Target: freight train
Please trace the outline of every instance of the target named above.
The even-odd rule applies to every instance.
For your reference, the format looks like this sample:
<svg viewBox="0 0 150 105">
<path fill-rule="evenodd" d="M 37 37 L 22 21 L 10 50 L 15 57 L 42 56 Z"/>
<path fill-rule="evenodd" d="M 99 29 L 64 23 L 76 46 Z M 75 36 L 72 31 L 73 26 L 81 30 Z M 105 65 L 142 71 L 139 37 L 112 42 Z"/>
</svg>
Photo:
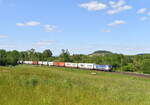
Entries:
<svg viewBox="0 0 150 105">
<path fill-rule="evenodd" d="M 91 70 L 106 71 L 111 71 L 112 70 L 112 66 L 110 65 L 101 65 L 90 63 L 78 63 L 64 62 L 55 62 L 41 61 L 18 61 L 18 64 L 22 64 L 37 65 L 41 65 L 50 66 L 65 67 L 72 68 L 87 69 Z"/>
</svg>

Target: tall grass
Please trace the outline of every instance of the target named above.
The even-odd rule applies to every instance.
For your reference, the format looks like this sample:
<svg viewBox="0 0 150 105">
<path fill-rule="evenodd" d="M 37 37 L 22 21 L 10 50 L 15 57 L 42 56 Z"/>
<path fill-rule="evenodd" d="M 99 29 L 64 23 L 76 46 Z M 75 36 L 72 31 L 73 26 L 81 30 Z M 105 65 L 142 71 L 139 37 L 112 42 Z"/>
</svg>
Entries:
<svg viewBox="0 0 150 105">
<path fill-rule="evenodd" d="M 106 73 L 104 72 L 89 71 L 66 68 L 48 67 L 29 66 L 21 65 L 22 66 L 10 67 L 0 67 L 0 105 L 150 105 L 150 79 L 146 78 L 135 77 L 117 74 Z M 91 72 L 96 72 L 98 75 L 91 75 Z"/>
</svg>

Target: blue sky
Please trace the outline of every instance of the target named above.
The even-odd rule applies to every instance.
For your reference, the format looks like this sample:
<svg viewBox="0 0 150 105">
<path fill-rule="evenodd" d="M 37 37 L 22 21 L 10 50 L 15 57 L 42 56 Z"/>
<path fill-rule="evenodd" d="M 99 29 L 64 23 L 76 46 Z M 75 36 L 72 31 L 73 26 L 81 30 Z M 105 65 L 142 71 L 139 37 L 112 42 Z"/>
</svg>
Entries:
<svg viewBox="0 0 150 105">
<path fill-rule="evenodd" d="M 88 54 L 96 50 L 107 50 L 118 53 L 129 54 L 146 53 L 150 53 L 150 32 L 149 28 L 150 24 L 150 0 L 0 0 L 0 49 L 13 50 L 26 50 L 34 48 L 38 51 L 42 51 L 47 48 L 52 50 L 54 53 L 54 55 L 58 55 L 61 51 L 61 49 L 68 49 L 72 53 L 79 53 Z"/>
</svg>

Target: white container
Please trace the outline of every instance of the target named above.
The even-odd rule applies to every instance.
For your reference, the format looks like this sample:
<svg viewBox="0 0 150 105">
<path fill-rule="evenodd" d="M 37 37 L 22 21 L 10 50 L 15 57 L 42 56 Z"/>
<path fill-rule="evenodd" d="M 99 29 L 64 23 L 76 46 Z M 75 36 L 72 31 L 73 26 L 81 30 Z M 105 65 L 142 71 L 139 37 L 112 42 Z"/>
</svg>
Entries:
<svg viewBox="0 0 150 105">
<path fill-rule="evenodd" d="M 21 64 L 23 64 L 23 61 L 20 61 Z"/>
<path fill-rule="evenodd" d="M 24 64 L 32 64 L 32 61 L 24 61 Z"/>
<path fill-rule="evenodd" d="M 65 62 L 65 67 L 69 67 L 76 68 L 78 67 L 78 64 L 76 63 L 71 63 L 67 62 L 66 64 Z"/>
<path fill-rule="evenodd" d="M 43 65 L 48 65 L 48 62 L 47 61 L 43 61 Z"/>
<path fill-rule="evenodd" d="M 48 62 L 49 67 L 50 66 L 53 66 L 53 62 Z"/>
<path fill-rule="evenodd" d="M 42 61 L 38 61 L 38 65 L 42 65 L 44 63 Z"/>
<path fill-rule="evenodd" d="M 28 64 L 28 61 L 25 61 L 22 63 L 27 64 Z"/>
<path fill-rule="evenodd" d="M 94 69 L 94 64 L 88 63 L 78 63 L 78 67 L 84 69 Z"/>
<path fill-rule="evenodd" d="M 33 64 L 32 61 L 28 61 L 28 64 Z"/>
</svg>

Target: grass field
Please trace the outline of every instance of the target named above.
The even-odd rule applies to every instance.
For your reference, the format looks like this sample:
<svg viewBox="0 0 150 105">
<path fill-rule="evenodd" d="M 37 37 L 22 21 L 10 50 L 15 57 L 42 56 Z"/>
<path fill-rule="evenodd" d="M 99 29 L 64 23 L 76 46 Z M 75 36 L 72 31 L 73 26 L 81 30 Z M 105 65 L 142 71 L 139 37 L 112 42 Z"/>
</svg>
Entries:
<svg viewBox="0 0 150 105">
<path fill-rule="evenodd" d="M 44 67 L 20 65 L 15 67 L 0 67 L 0 105 L 150 105 L 150 78 L 143 78 L 124 75 L 118 74 L 113 74 L 105 72 L 88 71 L 66 68 L 48 67 Z M 96 75 L 91 75 L 91 72 L 96 72 Z"/>
</svg>

